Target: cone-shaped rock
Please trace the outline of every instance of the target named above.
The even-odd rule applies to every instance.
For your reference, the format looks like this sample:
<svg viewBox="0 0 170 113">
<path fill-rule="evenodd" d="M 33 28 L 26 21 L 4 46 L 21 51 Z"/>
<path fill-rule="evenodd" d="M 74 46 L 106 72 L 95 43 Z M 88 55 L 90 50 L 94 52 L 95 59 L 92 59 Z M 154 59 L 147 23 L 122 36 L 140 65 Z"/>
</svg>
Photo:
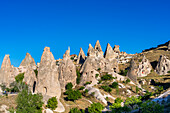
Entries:
<svg viewBox="0 0 170 113">
<path fill-rule="evenodd" d="M 67 83 L 71 82 L 73 85 L 74 88 L 76 84 L 76 77 L 77 79 L 76 71 L 76 67 L 73 62 L 69 57 L 65 57 L 64 59 L 64 56 L 62 61 L 60 61 L 58 69 L 59 75 L 59 80 L 61 88 L 64 92 L 65 88 L 65 85 L 66 87 Z M 66 54 L 68 50 L 67 50 L 65 54 Z"/>
<path fill-rule="evenodd" d="M 94 48 L 96 52 L 96 56 L 99 57 L 103 57 L 103 52 L 101 46 L 99 42 L 99 40 L 97 40 L 97 41 Z"/>
<path fill-rule="evenodd" d="M 64 55 L 63 54 L 63 59 L 67 59 L 70 58 L 70 48 L 68 48 L 68 51 L 67 49 Z"/>
<path fill-rule="evenodd" d="M 92 56 L 95 57 L 95 51 L 91 44 L 89 44 L 89 46 L 87 54 L 88 56 Z"/>
<path fill-rule="evenodd" d="M 80 50 L 77 61 L 77 64 L 83 64 L 86 58 L 84 51 L 83 51 L 81 47 Z"/>
<path fill-rule="evenodd" d="M 107 46 L 104 56 L 104 58 L 111 59 L 109 60 L 115 59 L 117 55 L 113 50 L 109 43 L 108 42 Z"/>
<path fill-rule="evenodd" d="M 147 76 L 150 72 L 152 68 L 152 67 L 148 59 L 146 59 L 145 55 L 140 63 L 139 63 L 137 75 L 139 76 L 137 77 L 142 77 Z"/>
<path fill-rule="evenodd" d="M 59 99 L 61 94 L 61 90 L 59 81 L 58 80 L 58 74 L 56 62 L 53 55 L 50 51 L 50 48 L 49 47 L 45 47 L 44 50 L 43 55 L 42 53 L 40 65 L 38 69 L 38 80 L 36 88 L 36 92 L 41 93 L 42 93 L 44 101 L 47 102 L 47 101 L 50 97 L 54 97 L 55 96 Z"/>
<path fill-rule="evenodd" d="M 21 62 L 20 66 L 27 67 L 28 66 L 34 69 L 36 69 L 36 64 L 34 60 L 30 54 L 28 53 L 26 53 L 26 55 L 22 62 Z"/>
<path fill-rule="evenodd" d="M 159 59 L 158 63 L 155 70 L 156 70 L 156 72 L 160 75 L 166 75 L 169 70 L 170 72 L 170 60 L 165 56 L 161 55 Z"/>
<path fill-rule="evenodd" d="M 130 67 L 127 73 L 127 77 L 131 79 L 132 81 L 136 83 L 137 81 L 137 67 L 135 62 L 133 58 L 130 63 Z"/>
<path fill-rule="evenodd" d="M 8 88 L 10 84 L 15 81 L 15 76 L 19 74 L 19 73 L 18 69 L 12 66 L 11 63 L 9 55 L 5 55 L 5 56 L 2 63 L 0 71 L 0 84 L 3 84 L 7 86 Z"/>
<path fill-rule="evenodd" d="M 119 47 L 121 47 L 119 45 L 115 45 L 113 50 L 117 53 L 120 53 Z"/>
</svg>

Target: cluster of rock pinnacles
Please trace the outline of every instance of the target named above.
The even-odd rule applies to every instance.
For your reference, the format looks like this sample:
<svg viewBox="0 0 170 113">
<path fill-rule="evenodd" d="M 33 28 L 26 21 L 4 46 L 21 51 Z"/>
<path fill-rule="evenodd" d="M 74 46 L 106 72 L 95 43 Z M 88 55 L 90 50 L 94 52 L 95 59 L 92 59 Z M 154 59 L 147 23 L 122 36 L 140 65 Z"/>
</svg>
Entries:
<svg viewBox="0 0 170 113">
<path fill-rule="evenodd" d="M 57 65 L 56 66 L 56 61 L 49 47 L 45 47 L 43 53 L 41 57 L 41 61 L 37 65 L 32 57 L 29 53 L 27 53 L 25 58 L 21 63 L 19 67 L 16 67 L 12 66 L 10 60 L 9 55 L 5 55 L 0 71 L 0 84 L 4 84 L 8 86 L 15 80 L 15 76 L 16 76 L 20 73 L 25 73 L 24 76 L 24 82 L 25 82 L 30 85 L 29 86 L 33 94 L 34 93 L 42 93 L 44 101 L 47 102 L 48 98 L 56 96 L 59 99 L 61 95 L 61 91 L 65 90 L 66 83 L 72 82 L 74 88 L 77 84 L 76 83 L 77 74 L 76 76 L 76 66 L 77 65 L 81 65 L 80 72 L 82 75 L 80 81 L 80 85 L 82 85 L 87 82 L 91 82 L 95 84 L 97 80 L 96 79 L 95 75 L 99 73 L 98 69 L 100 69 L 100 72 L 106 72 L 110 73 L 113 72 L 118 73 L 119 71 L 118 63 L 117 59 L 120 53 L 119 46 L 115 46 L 114 49 L 108 43 L 104 55 L 101 47 L 99 41 L 97 41 L 94 48 L 93 48 L 91 44 L 89 44 L 88 52 L 87 53 L 87 57 L 81 47 L 80 50 L 76 63 L 78 64 L 75 65 L 71 59 L 70 58 L 70 50 L 68 49 L 63 56 L 62 60 L 58 61 Z M 128 72 L 127 75 L 133 82 L 137 82 L 137 77 L 140 77 L 147 76 L 150 72 L 152 68 L 150 63 L 148 59 L 147 60 L 144 56 L 142 60 L 137 68 L 136 64 L 133 59 L 132 59 L 130 63 L 130 67 Z M 157 66 L 155 70 L 160 75 L 167 74 L 167 73 L 170 69 L 170 60 L 164 56 L 160 56 Z M 35 70 L 39 71 L 38 72 L 37 76 L 34 71 L 34 70 Z M 170 46 L 170 45 L 168 45 L 168 50 Z"/>
</svg>

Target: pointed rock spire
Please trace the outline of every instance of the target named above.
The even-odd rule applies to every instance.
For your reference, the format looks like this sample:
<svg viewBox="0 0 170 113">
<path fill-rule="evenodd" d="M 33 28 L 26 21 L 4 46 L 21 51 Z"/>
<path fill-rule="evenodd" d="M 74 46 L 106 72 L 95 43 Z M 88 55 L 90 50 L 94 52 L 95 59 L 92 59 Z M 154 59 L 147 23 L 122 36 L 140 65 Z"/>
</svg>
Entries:
<svg viewBox="0 0 170 113">
<path fill-rule="evenodd" d="M 28 53 L 26 53 L 26 55 L 22 62 L 21 62 L 20 66 L 24 66 L 29 67 L 27 66 L 34 68 L 32 69 L 36 69 L 36 64 L 34 60 L 30 54 Z"/>
<path fill-rule="evenodd" d="M 115 45 L 113 49 L 115 51 L 113 52 L 120 53 L 119 47 L 121 47 L 119 45 Z"/>
<path fill-rule="evenodd" d="M 68 47 L 68 51 L 67 49 L 64 55 L 63 54 L 63 59 L 66 58 L 70 58 L 70 47 Z"/>
<path fill-rule="evenodd" d="M 101 45 L 100 44 L 98 39 L 95 45 L 94 49 L 100 51 L 98 52 L 102 51 Z"/>
<path fill-rule="evenodd" d="M 5 55 L 5 56 L 2 63 L 1 68 L 1 69 L 4 68 L 10 68 L 11 66 L 10 55 Z"/>
<path fill-rule="evenodd" d="M 89 46 L 87 54 L 89 56 L 95 56 L 95 51 L 91 44 L 89 44 Z"/>
<path fill-rule="evenodd" d="M 152 68 L 152 67 L 148 59 L 144 56 L 141 62 L 139 63 L 137 75 L 138 77 L 142 77 L 147 76 L 150 72 Z"/>
<path fill-rule="evenodd" d="M 109 43 L 108 42 L 107 46 L 104 56 L 104 58 L 106 58 L 110 60 L 115 59 L 117 55 L 113 50 Z"/>
<path fill-rule="evenodd" d="M 166 56 L 162 55 L 161 55 L 157 64 L 156 69 L 155 69 L 158 74 L 161 75 L 166 75 L 169 70 L 170 72 L 170 61 Z"/>
<path fill-rule="evenodd" d="M 131 79 L 132 81 L 136 83 L 137 81 L 137 67 L 135 62 L 133 58 L 130 63 L 130 67 L 127 73 L 127 77 Z"/>
<path fill-rule="evenodd" d="M 77 61 L 77 64 L 83 64 L 86 58 L 85 54 L 82 48 L 80 48 L 80 50 Z"/>
</svg>

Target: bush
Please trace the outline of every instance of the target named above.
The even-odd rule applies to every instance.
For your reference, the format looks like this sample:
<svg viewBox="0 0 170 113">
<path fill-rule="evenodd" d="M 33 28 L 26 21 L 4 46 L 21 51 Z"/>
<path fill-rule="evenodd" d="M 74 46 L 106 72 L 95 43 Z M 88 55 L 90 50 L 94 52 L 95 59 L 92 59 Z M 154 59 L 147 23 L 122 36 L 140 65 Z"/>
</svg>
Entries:
<svg viewBox="0 0 170 113">
<path fill-rule="evenodd" d="M 122 99 L 118 97 L 118 98 L 115 99 L 115 103 L 120 103 L 124 101 Z"/>
<path fill-rule="evenodd" d="M 139 89 L 136 85 L 136 93 L 138 93 Z"/>
<path fill-rule="evenodd" d="M 86 87 L 82 86 L 78 89 L 81 90 L 82 90 Z"/>
<path fill-rule="evenodd" d="M 71 101 L 77 100 L 82 97 L 80 96 L 82 95 L 79 90 L 70 90 L 68 93 L 67 99 Z"/>
<path fill-rule="evenodd" d="M 125 105 L 129 106 L 128 105 L 132 106 L 136 104 L 140 105 L 142 102 L 140 98 L 133 96 L 132 97 L 128 97 L 125 102 Z"/>
<path fill-rule="evenodd" d="M 93 103 L 93 105 L 92 103 L 90 107 L 88 107 L 88 113 L 102 113 L 102 111 L 104 108 L 104 106 L 102 104 L 98 103 Z"/>
<path fill-rule="evenodd" d="M 141 100 L 148 100 L 152 95 L 153 97 L 153 93 L 151 92 L 146 91 L 146 93 L 144 94 L 145 95 L 141 97 Z"/>
<path fill-rule="evenodd" d="M 87 82 L 83 85 L 87 85 L 93 83 L 91 82 Z"/>
<path fill-rule="evenodd" d="M 78 69 L 77 71 L 76 69 L 77 76 L 76 83 L 79 84 L 80 82 L 81 74 Z"/>
<path fill-rule="evenodd" d="M 71 82 L 69 83 L 65 86 L 66 90 L 68 90 L 72 89 L 73 86 Z"/>
<path fill-rule="evenodd" d="M 36 70 L 38 69 L 34 70 L 36 77 L 38 76 L 38 70 Z"/>
<path fill-rule="evenodd" d="M 113 82 L 111 86 L 110 84 L 110 87 L 115 88 L 119 87 L 118 86 L 118 83 L 117 82 Z"/>
<path fill-rule="evenodd" d="M 69 110 L 71 111 L 68 113 L 85 113 L 85 111 L 84 110 L 80 110 L 77 108 L 73 108 Z"/>
<path fill-rule="evenodd" d="M 105 89 L 103 90 L 110 93 L 112 90 L 109 86 L 101 86 L 102 89 Z"/>
<path fill-rule="evenodd" d="M 100 74 L 96 74 L 95 77 L 97 78 L 99 75 Z"/>
<path fill-rule="evenodd" d="M 140 109 L 141 113 L 163 113 L 164 111 L 164 107 L 161 105 L 153 101 L 147 101 L 143 103 L 142 102 Z"/>
<path fill-rule="evenodd" d="M 41 113 L 42 111 L 43 100 L 42 102 L 43 96 L 40 94 L 33 94 L 27 90 L 23 89 L 25 90 L 23 90 L 18 94 L 16 102 L 17 102 L 17 108 L 16 113 Z"/>
<path fill-rule="evenodd" d="M 120 73 L 118 74 L 125 76 L 127 75 L 128 70 L 120 70 Z"/>
<path fill-rule="evenodd" d="M 58 102 L 57 101 L 56 97 L 53 97 L 49 99 L 46 106 L 49 108 L 52 108 L 50 109 L 55 110 L 57 107 Z"/>
<path fill-rule="evenodd" d="M 102 69 L 100 68 L 96 69 L 99 71 Z"/>
<path fill-rule="evenodd" d="M 127 79 L 125 82 L 126 84 L 130 82 L 130 79 Z"/>
<path fill-rule="evenodd" d="M 24 77 L 24 73 L 22 73 L 18 74 L 15 78 L 16 82 L 18 83 L 23 81 Z"/>
<path fill-rule="evenodd" d="M 107 74 L 103 76 L 102 75 L 101 80 L 113 80 L 115 78 L 111 76 L 113 75 L 111 75 Z"/>
</svg>

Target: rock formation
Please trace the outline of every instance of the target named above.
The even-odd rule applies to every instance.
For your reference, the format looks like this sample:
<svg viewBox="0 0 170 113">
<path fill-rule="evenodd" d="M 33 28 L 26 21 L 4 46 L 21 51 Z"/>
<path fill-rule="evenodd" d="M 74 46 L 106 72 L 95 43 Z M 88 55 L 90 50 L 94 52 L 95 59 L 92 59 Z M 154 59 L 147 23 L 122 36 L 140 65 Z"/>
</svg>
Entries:
<svg viewBox="0 0 170 113">
<path fill-rule="evenodd" d="M 81 47 L 80 50 L 77 61 L 77 64 L 83 64 L 86 58 L 84 51 L 83 51 Z"/>
<path fill-rule="evenodd" d="M 170 60 L 165 56 L 161 55 L 159 59 L 158 63 L 155 70 L 159 75 L 166 75 L 169 70 L 170 72 Z"/>
<path fill-rule="evenodd" d="M 45 47 L 44 50 L 43 55 L 42 53 L 40 65 L 38 69 L 38 78 L 37 82 L 36 91 L 38 93 L 42 93 L 44 102 L 48 102 L 47 101 L 50 97 L 54 97 L 55 96 L 59 99 L 61 94 L 61 90 L 59 81 L 58 80 L 58 74 L 56 62 L 53 55 L 50 51 L 50 48 L 49 47 Z"/>
<path fill-rule="evenodd" d="M 36 75 L 33 69 L 30 67 L 31 68 L 27 68 L 26 72 L 25 72 L 23 81 L 27 84 L 32 93 L 36 92 L 35 91 L 35 89 L 37 81 Z"/>
<path fill-rule="evenodd" d="M 132 80 L 132 81 L 136 83 L 137 81 L 137 67 L 135 62 L 133 58 L 130 63 L 130 67 L 127 73 L 127 77 Z"/>
<path fill-rule="evenodd" d="M 87 55 L 91 57 L 95 57 L 95 51 L 91 44 L 89 44 L 89 46 L 88 50 Z"/>
<path fill-rule="evenodd" d="M 103 56 L 103 52 L 101 46 L 99 42 L 99 40 L 97 40 L 97 41 L 94 48 L 96 52 L 96 56 L 100 56 L 99 57 Z"/>
<path fill-rule="evenodd" d="M 109 43 L 108 42 L 107 46 L 104 56 L 104 58 L 106 58 L 110 60 L 111 60 L 115 59 L 117 55 L 113 50 Z"/>
<path fill-rule="evenodd" d="M 36 69 L 36 64 L 34 60 L 30 54 L 28 53 L 26 53 L 25 59 L 21 62 L 20 67 L 22 66 L 23 67 L 28 67 L 28 66 L 32 68 L 32 69 Z"/>
<path fill-rule="evenodd" d="M 143 77 L 148 75 L 151 71 L 152 67 L 148 59 L 146 59 L 145 55 L 140 63 L 139 63 L 137 75 L 139 77 Z"/>
<path fill-rule="evenodd" d="M 71 82 L 73 85 L 74 88 L 76 84 L 76 77 L 77 79 L 76 71 L 76 67 L 71 59 L 70 60 L 69 53 L 70 53 L 68 49 L 65 54 L 63 56 L 63 60 L 59 62 L 58 73 L 59 71 L 59 80 L 61 88 L 64 92 L 65 88 L 65 85 L 66 87 L 67 83 Z"/>
<path fill-rule="evenodd" d="M 115 45 L 113 50 L 115 51 L 113 52 L 120 53 L 119 47 L 121 47 L 119 45 Z"/>
<path fill-rule="evenodd" d="M 19 75 L 18 69 L 12 66 L 11 63 L 9 55 L 5 55 L 5 56 L 2 63 L 0 71 L 0 84 L 3 84 L 7 86 L 8 88 L 10 84 L 15 81 L 15 77 L 18 73 Z"/>
<path fill-rule="evenodd" d="M 168 51 L 170 51 L 170 40 L 168 43 Z"/>
</svg>

